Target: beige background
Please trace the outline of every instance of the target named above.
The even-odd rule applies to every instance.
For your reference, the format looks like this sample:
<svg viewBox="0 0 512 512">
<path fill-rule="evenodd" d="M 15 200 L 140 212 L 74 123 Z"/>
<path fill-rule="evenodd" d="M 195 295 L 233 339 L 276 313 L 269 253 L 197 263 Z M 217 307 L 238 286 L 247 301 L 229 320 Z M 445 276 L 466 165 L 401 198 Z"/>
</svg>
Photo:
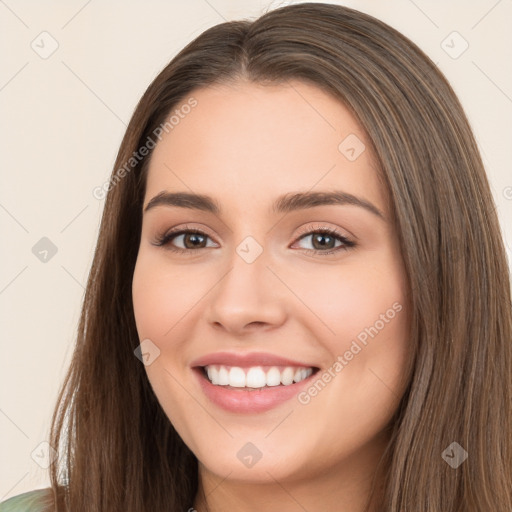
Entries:
<svg viewBox="0 0 512 512">
<path fill-rule="evenodd" d="M 70 359 L 86 279 L 92 259 L 103 202 L 92 197 L 93 189 L 107 181 L 126 125 L 139 98 L 152 79 L 183 46 L 207 28 L 226 20 L 256 17 L 266 9 L 292 2 L 216 0 L 166 1 L 108 1 L 90 0 L 56 1 L 0 0 L 0 37 L 3 59 L 0 75 L 2 186 L 0 190 L 0 220 L 3 234 L 0 292 L 2 344 L 0 399 L 0 501 L 25 491 L 48 485 L 49 479 L 43 467 L 51 454 L 45 444 L 56 393 Z M 441 68 L 458 93 L 474 129 L 488 171 L 510 258 L 512 254 L 512 174 L 511 170 L 512 72 L 512 0 L 392 0 L 384 1 L 356 0 L 338 2 L 381 18 L 417 43 Z M 43 236 L 49 238 L 58 251 L 44 263 L 31 250 Z M 465 40 L 469 46 L 458 58 L 452 58 L 465 47 Z"/>
</svg>

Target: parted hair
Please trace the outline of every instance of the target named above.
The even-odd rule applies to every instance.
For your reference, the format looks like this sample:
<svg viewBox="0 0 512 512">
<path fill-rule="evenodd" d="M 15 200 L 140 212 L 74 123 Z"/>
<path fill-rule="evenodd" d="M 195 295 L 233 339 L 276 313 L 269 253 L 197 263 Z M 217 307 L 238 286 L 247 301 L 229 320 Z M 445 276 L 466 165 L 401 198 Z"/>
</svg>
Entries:
<svg viewBox="0 0 512 512">
<path fill-rule="evenodd" d="M 60 455 L 50 468 L 51 485 L 46 510 L 74 512 L 156 512 L 189 510 L 198 491 L 198 462 L 165 415 L 149 383 L 144 367 L 134 353 L 140 342 L 134 319 L 131 286 L 141 233 L 143 200 L 150 152 L 119 179 L 117 173 L 178 104 L 187 100 L 197 88 L 245 80 L 264 85 L 286 84 L 290 80 L 300 80 L 319 87 L 345 105 L 364 128 L 378 163 L 379 176 L 388 194 L 405 267 L 411 316 L 409 338 L 413 351 L 407 368 L 408 386 L 392 420 L 390 440 L 379 465 L 384 490 L 379 512 L 510 512 L 512 508 L 512 322 L 509 271 L 495 207 L 484 167 L 465 113 L 449 83 L 425 53 L 392 27 L 366 14 L 334 4 L 300 3 L 268 11 L 255 20 L 229 21 L 208 29 L 182 49 L 153 81 L 137 105 L 120 146 L 107 193 L 92 266 L 88 278 L 72 360 L 60 390 L 51 423 L 50 442 Z M 442 456 L 454 441 L 468 453 L 467 459 L 455 469 Z"/>
</svg>

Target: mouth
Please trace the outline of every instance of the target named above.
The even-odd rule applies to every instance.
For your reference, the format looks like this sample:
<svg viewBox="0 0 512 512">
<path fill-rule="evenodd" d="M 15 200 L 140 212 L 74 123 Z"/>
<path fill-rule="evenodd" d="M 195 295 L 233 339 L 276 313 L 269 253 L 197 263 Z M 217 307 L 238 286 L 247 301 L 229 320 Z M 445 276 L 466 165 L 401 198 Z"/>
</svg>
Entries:
<svg viewBox="0 0 512 512">
<path fill-rule="evenodd" d="M 195 375 L 200 389 L 209 402 L 223 410 L 238 414 L 247 414 L 265 412 L 284 404 L 298 395 L 307 385 L 311 385 L 316 373 L 321 369 L 317 366 L 309 365 L 305 358 L 299 359 L 291 359 L 281 355 L 264 352 L 240 352 L 225 351 L 203 355 L 190 363 L 190 367 Z"/>
<path fill-rule="evenodd" d="M 315 367 L 277 366 L 260 366 L 244 367 L 213 364 L 204 366 L 198 368 L 202 374 L 212 385 L 230 389 L 249 391 L 261 390 L 278 387 L 288 387 L 301 382 L 307 379 L 318 371 L 319 369 Z"/>
<path fill-rule="evenodd" d="M 242 414 L 252 414 L 263 413 L 289 402 L 301 392 L 313 379 L 319 368 L 303 366 L 232 366 L 220 364 L 209 364 L 205 366 L 196 366 L 192 368 L 197 377 L 200 388 L 206 397 L 212 404 L 229 413 Z"/>
</svg>

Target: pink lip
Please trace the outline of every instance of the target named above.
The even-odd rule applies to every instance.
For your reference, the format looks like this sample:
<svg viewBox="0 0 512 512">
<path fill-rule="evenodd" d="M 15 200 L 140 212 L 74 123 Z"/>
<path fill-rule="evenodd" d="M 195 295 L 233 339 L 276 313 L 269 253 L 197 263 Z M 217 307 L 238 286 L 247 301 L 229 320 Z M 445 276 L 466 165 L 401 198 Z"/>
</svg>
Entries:
<svg viewBox="0 0 512 512">
<path fill-rule="evenodd" d="M 234 366 L 245 368 L 253 366 L 302 367 L 310 367 L 317 368 L 309 363 L 290 359 L 268 353 L 259 352 L 245 353 L 217 352 L 200 357 L 192 362 L 191 366 L 198 379 L 204 393 L 210 401 L 227 411 L 238 413 L 255 413 L 267 411 L 291 399 L 310 383 L 316 372 L 303 381 L 286 386 L 282 385 L 260 389 L 250 390 L 246 388 L 235 388 L 213 385 L 206 376 L 202 367 L 210 365 L 217 365 Z"/>
<path fill-rule="evenodd" d="M 259 413 L 267 411 L 282 404 L 296 396 L 304 387 L 310 385 L 311 381 L 315 376 L 315 373 L 302 381 L 286 386 L 282 385 L 260 389 L 250 390 L 246 388 L 235 388 L 213 385 L 205 375 L 201 368 L 194 368 L 194 372 L 204 393 L 211 402 L 225 410 L 236 413 Z"/>
<path fill-rule="evenodd" d="M 191 367 L 201 367 L 216 364 L 221 365 L 242 367 L 259 366 L 284 366 L 309 367 L 314 367 L 309 363 L 292 360 L 268 353 L 259 352 L 245 353 L 217 352 L 203 356 L 195 360 L 191 363 Z"/>
</svg>

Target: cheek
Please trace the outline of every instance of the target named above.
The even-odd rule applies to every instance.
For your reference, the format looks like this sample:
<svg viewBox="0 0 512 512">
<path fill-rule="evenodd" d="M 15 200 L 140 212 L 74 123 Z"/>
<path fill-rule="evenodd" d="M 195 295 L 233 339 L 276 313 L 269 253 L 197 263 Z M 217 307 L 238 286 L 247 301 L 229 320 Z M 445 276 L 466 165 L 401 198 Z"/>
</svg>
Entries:
<svg viewBox="0 0 512 512">
<path fill-rule="evenodd" d="M 184 366 L 185 350 L 184 344 L 188 337 L 184 335 L 194 315 L 193 305 L 198 301 L 198 289 L 192 285 L 198 281 L 189 282 L 178 269 L 165 266 L 142 253 L 138 259 L 135 267 L 132 286 L 132 294 L 134 313 L 138 335 L 145 350 L 153 355 L 150 364 L 145 364 L 145 371 L 156 395 L 166 411 L 174 410 L 173 406 L 180 394 L 180 386 L 174 377 L 179 368 Z"/>
<path fill-rule="evenodd" d="M 185 390 L 182 378 L 178 370 L 184 366 L 184 349 L 183 344 L 187 338 L 184 333 L 190 326 L 190 321 L 194 322 L 193 305 L 197 303 L 201 291 L 198 285 L 201 281 L 190 281 L 178 267 L 162 264 L 143 252 L 138 257 L 134 272 L 132 286 L 132 297 L 137 330 L 140 341 L 148 339 L 158 348 L 158 356 L 155 348 L 151 348 L 153 356 L 151 364 L 145 365 L 146 374 L 153 390 L 161 406 L 173 424 L 184 436 L 189 446 L 194 446 L 194 440 L 188 438 L 193 429 L 189 422 L 186 404 L 190 408 L 190 397 Z M 195 414 L 201 414 L 198 409 Z"/>
<path fill-rule="evenodd" d="M 309 274 L 308 286 L 302 285 L 303 300 L 315 314 L 308 325 L 330 354 L 325 366 L 330 368 L 337 362 L 330 375 L 325 375 L 329 392 L 321 394 L 330 396 L 343 406 L 339 410 L 365 416 L 360 409 L 361 404 L 380 404 L 374 411 L 374 416 L 368 411 L 367 422 L 383 420 L 396 404 L 394 398 L 401 395 L 404 388 L 404 368 L 410 355 L 409 326 L 405 276 L 399 260 L 392 252 L 380 256 L 379 261 L 366 261 L 337 269 L 333 268 L 323 275 Z M 316 396 L 317 390 L 313 389 L 311 396 L 304 396 L 304 402 Z M 323 402 L 315 398 L 317 407 Z M 318 389 L 324 389 L 320 382 Z"/>
<path fill-rule="evenodd" d="M 334 335 L 330 335 L 323 327 L 318 327 L 316 333 L 323 329 L 322 341 L 330 354 L 331 360 L 317 378 L 298 398 L 304 417 L 325 417 L 325 426 L 315 427 L 319 432 L 316 438 L 328 440 L 322 460 L 334 463 L 341 453 L 348 454 L 379 434 L 389 422 L 395 412 L 406 386 L 404 371 L 410 352 L 410 345 L 408 337 L 408 313 L 400 277 L 391 273 L 377 285 L 373 278 L 362 278 L 352 275 L 331 284 L 327 296 L 320 300 L 317 292 L 311 294 L 311 301 L 316 297 L 319 316 L 324 305 L 322 320 L 333 330 Z"/>
<path fill-rule="evenodd" d="M 352 265 L 311 270 L 304 274 L 307 278 L 287 275 L 288 282 L 292 283 L 291 287 L 309 311 L 302 318 L 310 318 L 310 327 L 324 343 L 328 344 L 330 354 L 339 354 L 349 349 L 352 340 L 358 339 L 363 343 L 374 336 L 379 332 L 381 340 L 386 337 L 383 333 L 388 333 L 394 338 L 401 329 L 401 323 L 405 316 L 405 285 L 400 267 L 389 261 L 383 261 L 380 267 L 362 261 Z"/>
<path fill-rule="evenodd" d="M 132 286 L 132 293 L 134 312 L 138 332 L 140 337 L 154 339 L 159 346 L 165 340 L 173 339 L 172 331 L 181 319 L 190 313 L 194 306 L 206 292 L 207 288 L 204 279 L 194 273 L 194 280 L 178 266 L 167 265 L 163 262 L 141 255 L 138 259 L 135 267 Z"/>
</svg>

